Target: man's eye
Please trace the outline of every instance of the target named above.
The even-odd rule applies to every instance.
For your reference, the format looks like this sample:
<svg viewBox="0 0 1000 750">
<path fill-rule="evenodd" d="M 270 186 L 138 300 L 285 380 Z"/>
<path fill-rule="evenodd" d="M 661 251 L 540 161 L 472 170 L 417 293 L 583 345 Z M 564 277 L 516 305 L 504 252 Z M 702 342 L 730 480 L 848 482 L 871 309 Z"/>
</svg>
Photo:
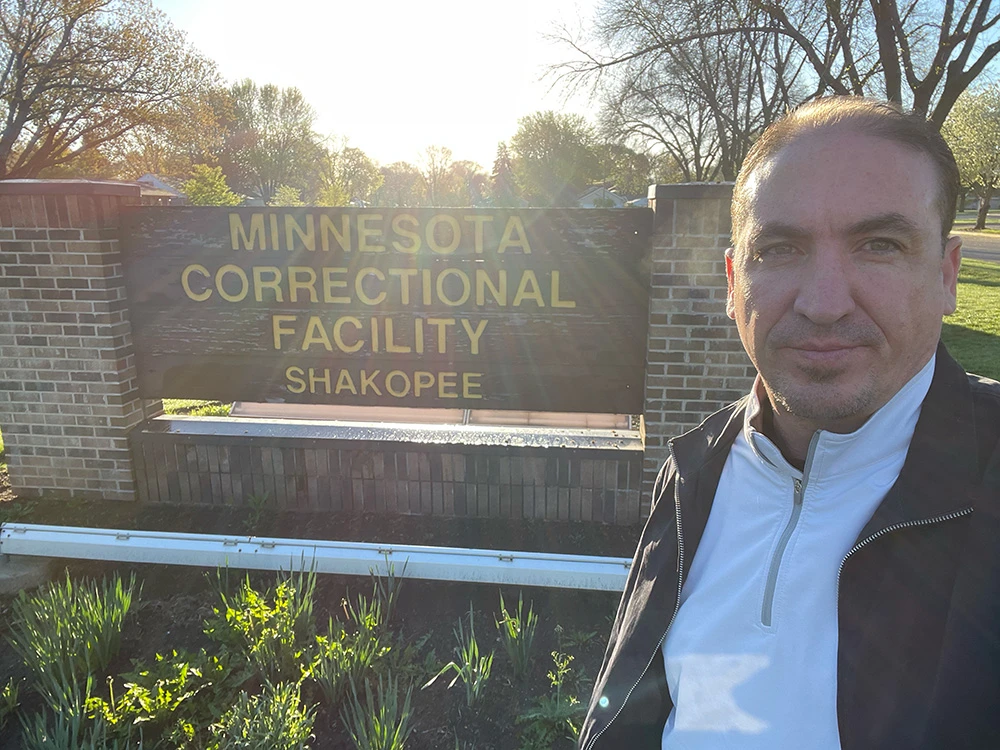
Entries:
<svg viewBox="0 0 1000 750">
<path fill-rule="evenodd" d="M 865 251 L 877 254 L 889 254 L 898 251 L 900 247 L 897 242 L 886 239 L 876 238 L 865 241 L 862 246 Z"/>
<path fill-rule="evenodd" d="M 786 244 L 777 244 L 758 248 L 755 252 L 755 258 L 759 260 L 776 259 L 780 259 L 789 257 L 796 253 L 796 247 Z"/>
</svg>

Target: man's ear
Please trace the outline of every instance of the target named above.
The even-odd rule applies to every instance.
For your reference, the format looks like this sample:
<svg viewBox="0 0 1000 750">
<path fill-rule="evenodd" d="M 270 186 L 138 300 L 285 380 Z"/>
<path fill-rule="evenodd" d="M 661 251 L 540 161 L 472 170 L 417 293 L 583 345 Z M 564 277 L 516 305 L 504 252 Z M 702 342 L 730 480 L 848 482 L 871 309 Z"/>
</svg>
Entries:
<svg viewBox="0 0 1000 750">
<path fill-rule="evenodd" d="M 727 281 L 727 297 L 726 312 L 728 317 L 735 320 L 736 314 L 734 292 L 734 270 L 733 268 L 734 248 L 730 247 L 725 251 L 725 258 Z"/>
<path fill-rule="evenodd" d="M 950 236 L 946 243 L 942 260 L 942 279 L 945 298 L 944 314 L 947 315 L 955 312 L 957 305 L 957 280 L 961 263 L 961 257 L 962 239 L 958 236 Z"/>
</svg>

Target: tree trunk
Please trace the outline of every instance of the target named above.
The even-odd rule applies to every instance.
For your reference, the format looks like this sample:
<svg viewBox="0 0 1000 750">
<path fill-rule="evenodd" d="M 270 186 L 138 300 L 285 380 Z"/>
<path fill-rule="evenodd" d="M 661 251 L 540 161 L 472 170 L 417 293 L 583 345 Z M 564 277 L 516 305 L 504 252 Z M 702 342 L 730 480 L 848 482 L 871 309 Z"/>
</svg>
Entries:
<svg viewBox="0 0 1000 750">
<path fill-rule="evenodd" d="M 974 228 L 977 230 L 986 229 L 987 216 L 994 190 L 988 188 L 979 193 L 979 206 L 976 223 Z"/>
</svg>

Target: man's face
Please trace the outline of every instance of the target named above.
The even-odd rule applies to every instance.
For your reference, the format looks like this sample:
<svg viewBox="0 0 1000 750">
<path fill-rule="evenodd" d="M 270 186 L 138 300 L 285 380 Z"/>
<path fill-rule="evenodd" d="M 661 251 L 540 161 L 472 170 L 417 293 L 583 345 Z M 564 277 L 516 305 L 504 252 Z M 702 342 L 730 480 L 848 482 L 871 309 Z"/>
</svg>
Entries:
<svg viewBox="0 0 1000 750">
<path fill-rule="evenodd" d="M 744 345 L 779 412 L 787 412 L 821 429 L 852 431 L 893 396 L 931 357 L 940 335 L 942 315 L 954 312 L 961 240 L 941 238 L 937 175 L 930 158 L 894 142 L 841 128 L 800 136 L 757 169 L 747 182 L 748 214 L 734 239 L 735 248 L 727 254 L 728 298 L 727 313 L 735 320 Z"/>
</svg>

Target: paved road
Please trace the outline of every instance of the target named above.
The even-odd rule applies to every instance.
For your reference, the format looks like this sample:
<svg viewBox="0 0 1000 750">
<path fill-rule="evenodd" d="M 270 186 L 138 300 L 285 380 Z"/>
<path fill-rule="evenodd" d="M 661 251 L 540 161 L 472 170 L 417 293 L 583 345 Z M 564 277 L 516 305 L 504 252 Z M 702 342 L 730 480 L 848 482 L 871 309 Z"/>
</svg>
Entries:
<svg viewBox="0 0 1000 750">
<path fill-rule="evenodd" d="M 972 258 L 1000 263 L 1000 235 L 959 231 L 955 233 L 963 238 L 963 257 Z"/>
</svg>

